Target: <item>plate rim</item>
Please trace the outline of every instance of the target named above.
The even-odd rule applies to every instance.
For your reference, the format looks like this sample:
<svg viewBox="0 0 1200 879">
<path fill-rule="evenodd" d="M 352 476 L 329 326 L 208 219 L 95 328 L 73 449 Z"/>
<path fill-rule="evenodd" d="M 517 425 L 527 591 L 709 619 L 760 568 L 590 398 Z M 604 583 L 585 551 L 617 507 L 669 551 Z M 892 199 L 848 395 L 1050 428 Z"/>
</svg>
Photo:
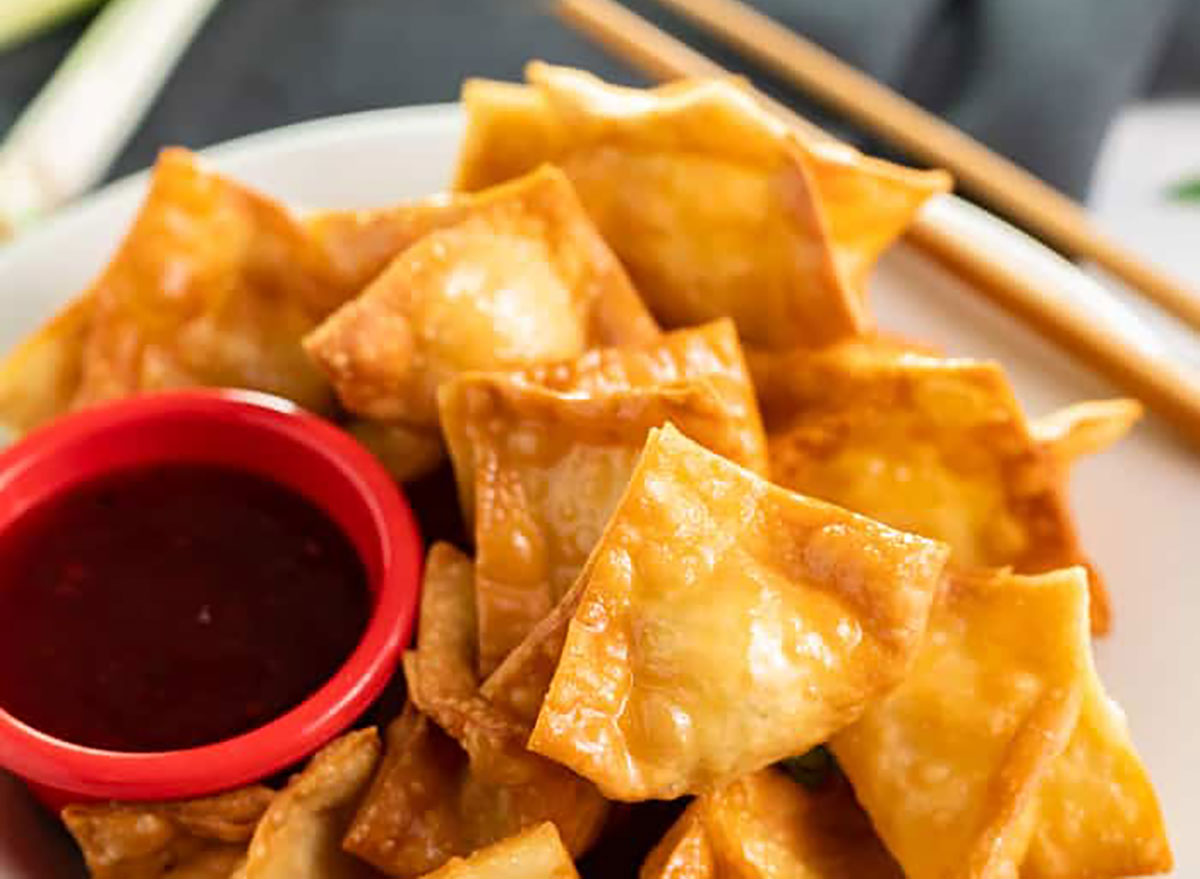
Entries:
<svg viewBox="0 0 1200 879">
<path fill-rule="evenodd" d="M 459 101 L 408 105 L 328 115 L 253 132 L 196 149 L 185 147 L 201 157 L 218 165 L 251 162 L 260 154 L 285 149 L 292 140 L 314 145 L 325 139 L 351 140 L 362 136 L 358 131 L 397 125 L 444 125 L 454 120 L 460 111 Z M 40 247 L 42 239 L 55 235 L 60 228 L 89 213 L 106 210 L 109 203 L 118 202 L 145 184 L 153 165 L 111 180 L 71 201 L 44 217 L 33 220 L 27 228 L 20 228 L 14 237 L 0 244 L 0 278 L 9 263 L 18 260 L 26 250 Z M 158 147 L 160 151 L 176 144 L 165 143 Z M 218 167 L 224 174 L 230 172 Z"/>
</svg>

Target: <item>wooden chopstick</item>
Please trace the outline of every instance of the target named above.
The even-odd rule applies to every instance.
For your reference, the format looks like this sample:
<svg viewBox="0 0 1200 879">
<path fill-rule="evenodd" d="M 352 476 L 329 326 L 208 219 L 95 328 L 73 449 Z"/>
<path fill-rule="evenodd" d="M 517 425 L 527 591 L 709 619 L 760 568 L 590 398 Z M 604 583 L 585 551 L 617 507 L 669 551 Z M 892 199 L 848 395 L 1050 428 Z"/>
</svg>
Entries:
<svg viewBox="0 0 1200 879">
<path fill-rule="evenodd" d="M 1200 379 L 1165 355 L 1154 356 L 1126 337 L 1094 319 L 1086 310 L 1060 297 L 1046 297 L 1038 283 L 970 239 L 931 211 L 920 213 L 906 236 L 909 242 L 971 284 L 989 298 L 1141 400 L 1191 442 L 1200 448 Z M 558 0 L 557 12 L 568 23 L 654 79 L 667 80 L 685 77 L 729 76 L 729 72 L 612 0 Z M 760 94 L 764 105 L 808 134 L 827 138 L 831 136 L 778 103 Z"/>
<path fill-rule="evenodd" d="M 1014 163 L 803 37 L 737 0 L 658 0 L 779 74 L 867 130 L 877 132 L 918 159 L 950 170 L 966 189 L 1068 255 L 1089 259 L 1195 329 L 1200 329 L 1200 293 L 1189 289 L 1146 263 L 1097 230 L 1080 205 Z"/>
</svg>

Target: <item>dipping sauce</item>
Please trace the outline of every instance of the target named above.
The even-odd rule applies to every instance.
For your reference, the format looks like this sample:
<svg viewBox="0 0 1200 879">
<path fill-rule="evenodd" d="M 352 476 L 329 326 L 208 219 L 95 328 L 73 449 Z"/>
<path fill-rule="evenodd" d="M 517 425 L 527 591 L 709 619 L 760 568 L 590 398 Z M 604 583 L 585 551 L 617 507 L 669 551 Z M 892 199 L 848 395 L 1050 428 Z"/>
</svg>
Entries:
<svg viewBox="0 0 1200 879">
<path fill-rule="evenodd" d="M 169 465 L 114 474 L 83 484 L 24 515 L 0 540 L 0 707 L 37 730 L 76 744 L 118 751 L 161 751 L 209 744 L 256 728 L 297 705 L 327 681 L 351 654 L 367 625 L 371 602 L 366 573 L 349 539 L 320 509 L 290 490 L 257 475 L 205 465 Z"/>
</svg>

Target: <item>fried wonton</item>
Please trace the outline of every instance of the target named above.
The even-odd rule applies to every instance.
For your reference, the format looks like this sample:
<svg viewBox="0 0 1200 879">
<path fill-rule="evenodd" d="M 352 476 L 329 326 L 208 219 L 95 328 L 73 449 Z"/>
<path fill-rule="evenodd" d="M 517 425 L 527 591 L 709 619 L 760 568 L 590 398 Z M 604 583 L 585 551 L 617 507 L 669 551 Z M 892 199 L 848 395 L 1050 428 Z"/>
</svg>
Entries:
<svg viewBox="0 0 1200 879">
<path fill-rule="evenodd" d="M 308 233 L 322 251 L 345 288 L 357 292 L 364 288 L 401 252 L 432 231 L 459 222 L 470 209 L 470 199 L 448 194 L 439 194 L 430 197 L 385 208 L 358 210 L 335 210 L 316 212 L 304 218 L 302 222 Z"/>
<path fill-rule="evenodd" d="M 492 704 L 477 685 L 475 656 L 474 581 L 471 560 L 447 544 L 436 544 L 430 551 L 425 570 L 417 648 L 404 657 L 411 703 L 389 727 L 384 762 L 346 837 L 344 846 L 391 875 L 409 877 L 434 869 L 453 856 L 462 856 L 545 820 L 556 824 L 571 851 L 580 855 L 595 840 L 607 814 L 607 805 L 594 786 L 558 765 L 524 748 L 533 721 L 507 714 L 502 706 Z"/>
<path fill-rule="evenodd" d="M 556 787 L 576 787 L 577 791 L 571 798 L 581 804 L 594 800 L 593 806 L 576 805 L 577 815 L 568 818 L 551 809 L 539 815 L 562 825 L 565 838 L 582 848 L 590 842 L 604 815 L 603 801 L 591 785 L 573 776 L 557 780 L 566 773 L 525 747 L 537 713 L 514 710 L 513 696 L 522 691 L 540 705 L 552 675 L 525 661 L 511 668 L 520 675 L 520 682 L 494 674 L 478 687 L 474 659 L 478 636 L 475 628 L 474 585 L 469 564 L 456 550 L 452 561 L 445 553 L 431 552 L 432 573 L 427 575 L 422 603 L 422 622 L 427 633 L 419 638 L 417 649 L 405 655 L 404 670 L 413 703 L 447 732 L 469 755 L 472 774 L 483 781 L 526 789 L 530 799 L 538 800 L 538 779 Z M 562 610 L 557 608 L 539 626 L 561 617 Z M 590 815 L 596 818 L 594 828 L 584 829 Z M 553 636 L 548 637 L 546 647 L 553 650 Z M 517 803 L 515 792 L 509 799 Z"/>
<path fill-rule="evenodd" d="M 740 427 L 740 436 L 730 435 L 728 456 L 761 473 L 767 473 L 766 443 L 750 373 L 732 321 L 726 318 L 691 328 L 665 333 L 643 343 L 592 349 L 575 359 L 535 365 L 523 369 L 506 371 L 507 378 L 564 394 L 579 395 L 611 394 L 702 378 L 718 393 L 731 418 L 731 428 Z M 473 516 L 475 506 L 473 462 L 469 456 L 458 455 L 461 504 L 468 517 Z M 462 444 L 462 425 L 457 420 L 445 428 L 452 446 Z M 740 442 L 742 449 L 734 451 L 734 442 Z"/>
<path fill-rule="evenodd" d="M 474 585 L 474 564 L 465 554 L 447 543 L 435 543 L 428 553 L 423 576 L 418 628 L 418 646 L 414 653 L 417 671 L 424 684 L 442 694 L 461 696 L 473 695 L 478 688 L 475 656 L 477 640 L 476 631 Z"/>
<path fill-rule="evenodd" d="M 413 481 L 434 471 L 444 459 L 444 449 L 440 433 L 434 429 L 412 425 L 399 421 L 376 421 L 357 419 L 349 422 L 345 429 L 375 456 L 393 478 L 400 482 Z"/>
<path fill-rule="evenodd" d="M 1169 859 L 1156 804 L 1123 730 L 1102 694 L 1091 663 L 1085 574 L 1078 568 L 1036 576 L 1019 576 L 1004 572 L 953 576 L 932 612 L 925 642 L 906 680 L 831 741 L 834 752 L 884 842 L 911 879 L 1012 877 L 1021 876 L 1117 876 L 1128 866 L 1161 868 Z"/>
<path fill-rule="evenodd" d="M 1148 775 L 1130 740 L 1127 723 L 1119 708 L 1106 696 L 1094 672 L 1086 682 L 1080 718 L 1066 749 L 1051 766 L 1039 790 L 1036 826 L 1021 872 L 1022 879 L 1072 879 L 1083 876 L 1107 879 L 1169 872 L 1174 864 L 1159 804 Z"/>
<path fill-rule="evenodd" d="M 434 869 L 454 854 L 469 850 L 455 807 L 453 791 L 466 762 L 461 750 L 426 717 L 409 704 L 400 716 L 391 722 L 386 730 L 383 760 L 342 842 L 345 850 L 367 861 L 391 877 L 413 877 Z"/>
<path fill-rule="evenodd" d="M 652 431 L 631 481 L 581 576 L 586 585 L 529 746 L 595 782 L 608 798 L 623 800 L 667 798 L 707 789 L 814 746 L 857 718 L 870 702 L 899 682 L 921 641 L 928 610 L 948 552 L 942 544 L 897 531 L 829 505 L 788 492 L 710 452 L 669 426 Z"/>
<path fill-rule="evenodd" d="M 898 866 L 879 841 L 845 780 L 836 776 L 820 789 L 809 791 L 776 769 L 768 768 L 746 776 L 695 800 L 643 865 L 639 879 L 774 879 L 778 877 L 803 877 L 807 879 L 905 879 Z"/>
<path fill-rule="evenodd" d="M 530 776 L 529 763 L 542 760 L 526 752 L 524 743 L 532 726 L 499 710 L 480 693 L 476 656 L 478 639 L 475 606 L 474 565 L 465 555 L 447 544 L 435 544 L 428 555 L 423 582 L 417 647 L 404 656 L 404 669 L 410 699 L 421 712 L 437 723 L 463 747 L 472 760 L 472 770 L 493 781 L 523 782 Z"/>
<path fill-rule="evenodd" d="M 207 170 L 186 150 L 170 149 L 161 153 L 139 214 L 107 267 L 79 299 L 21 346 L 0 367 L 0 420 L 24 431 L 66 410 L 142 391 L 197 385 L 236 386 L 276 393 L 316 410 L 326 409 L 332 398 L 328 384 L 307 358 L 298 341 L 352 293 L 301 224 L 273 200 Z"/>
<path fill-rule="evenodd" d="M 1119 707 L 1107 696 L 1087 650 L 1080 715 L 1064 752 L 1053 763 L 1039 789 L 1036 825 L 1027 855 L 1021 867 L 1021 879 L 1113 879 L 1169 872 L 1174 864 L 1159 803 L 1145 768 L 1133 746 L 1125 718 Z"/>
<path fill-rule="evenodd" d="M 609 85 L 584 72 L 534 62 L 527 69 L 528 87 L 472 79 L 462 89 L 468 122 L 455 186 L 471 191 L 516 176 L 546 160 L 560 165 L 572 180 L 588 210 L 656 314 L 668 327 L 692 324 L 731 314 L 745 340 L 774 347 L 824 343 L 863 331 L 870 323 L 861 295 L 866 274 L 880 252 L 900 234 L 929 195 L 948 189 L 949 179 L 943 172 L 919 172 L 866 158 L 851 148 L 805 140 L 765 112 L 744 88 L 726 80 L 682 81 L 645 91 Z"/>
<path fill-rule="evenodd" d="M 464 859 L 456 858 L 428 875 L 427 879 L 579 879 L 571 857 L 553 824 L 546 822 L 474 852 Z"/>
<path fill-rule="evenodd" d="M 91 327 L 94 303 L 90 297 L 83 296 L 70 303 L 36 332 L 24 340 L 0 361 L 0 424 L 22 433 L 70 409 L 78 394 L 82 378 L 83 360 L 82 353 Z"/>
<path fill-rule="evenodd" d="M 692 805 L 685 811 L 650 853 L 639 870 L 639 879 L 717 879 L 717 867 L 711 844 L 701 818 L 698 801 L 693 801 Z"/>
<path fill-rule="evenodd" d="M 432 231 L 460 222 L 471 209 L 471 197 L 440 194 L 425 199 L 381 209 L 319 212 L 305 218 L 304 223 L 309 233 L 325 253 L 333 268 L 347 288 L 360 292 L 401 252 Z M 348 431 L 374 454 L 397 481 L 408 482 L 432 472 L 444 459 L 444 449 L 440 433 L 435 427 L 411 424 L 401 420 L 354 419 L 347 426 Z"/>
<path fill-rule="evenodd" d="M 82 850 L 91 877 L 99 879 L 227 879 L 244 855 L 255 828 L 275 793 L 268 788 L 258 785 L 195 800 L 163 803 L 102 803 L 67 806 L 61 817 Z"/>
<path fill-rule="evenodd" d="M 749 401 L 729 399 L 704 378 L 595 394 L 551 391 L 504 375 L 477 373 L 458 378 L 441 389 L 442 421 L 469 518 L 474 521 L 477 549 L 476 581 L 481 675 L 489 674 L 571 587 L 624 489 L 649 429 L 671 422 L 708 448 L 755 467 L 764 461 L 757 412 Z"/>
<path fill-rule="evenodd" d="M 454 462 L 464 510 L 478 533 L 481 672 L 487 675 L 569 588 L 625 485 L 648 429 L 669 420 L 703 444 L 759 472 L 766 472 L 765 438 L 736 334 L 730 321 L 719 321 L 702 327 L 669 333 L 643 345 L 591 350 L 576 360 L 529 368 L 506 376 L 467 376 L 443 389 L 442 421 Z"/>
<path fill-rule="evenodd" d="M 480 779 L 502 784 L 521 784 L 532 793 L 537 792 L 527 784 L 541 775 L 545 777 L 544 759 L 524 749 L 561 656 L 569 624 L 583 589 L 579 581 L 549 614 L 541 620 L 480 687 L 467 692 L 475 667 L 474 657 L 477 637 L 474 631 L 466 632 L 468 617 L 463 593 L 467 584 L 465 574 L 448 577 L 427 574 L 422 605 L 422 615 L 437 612 L 441 618 L 436 627 L 442 631 L 431 643 L 422 640 L 417 650 L 407 656 L 404 667 L 412 703 L 456 739 L 470 757 L 471 771 Z M 585 813 L 594 816 L 593 830 L 598 830 L 606 812 L 593 785 L 571 775 L 576 782 L 567 786 L 574 797 L 588 808 L 573 808 L 569 814 Z M 449 595 L 433 600 L 425 598 L 437 580 Z M 590 834 L 572 830 L 568 822 L 568 839 L 590 839 Z M 433 566 L 435 554 L 431 553 L 429 565 Z M 548 774 L 553 783 L 556 773 Z"/>
<path fill-rule="evenodd" d="M 727 456 L 753 470 L 766 474 L 767 466 L 765 440 L 754 389 L 734 324 L 729 318 L 723 318 L 704 325 L 665 333 L 651 341 L 618 347 L 593 349 L 574 360 L 533 366 L 513 373 L 515 377 L 559 392 L 579 394 L 611 393 L 702 378 L 718 393 L 734 427 L 740 431 L 740 438 L 729 438 Z"/>
<path fill-rule="evenodd" d="M 373 727 L 346 734 L 330 743 L 312 757 L 304 770 L 292 778 L 269 806 L 252 838 L 246 860 L 234 875 L 234 879 L 365 879 L 378 875 L 368 865 L 343 851 L 340 842 L 377 764 L 380 752 L 379 736 Z"/>
<path fill-rule="evenodd" d="M 1074 404 L 1033 420 L 1030 424 L 1031 433 L 1040 447 L 1051 455 L 1063 470 L 1082 457 L 1103 451 L 1124 437 L 1144 414 L 1141 404 L 1131 399 L 1089 400 Z"/>
<path fill-rule="evenodd" d="M 488 781 L 473 769 L 469 755 L 440 727 L 410 704 L 388 728 L 385 759 L 344 840 L 344 847 L 390 875 L 409 878 L 439 867 L 452 857 L 464 855 L 535 824 L 553 819 L 571 851 L 580 854 L 596 839 L 608 807 L 592 786 L 555 763 L 530 754 L 524 781 L 516 784 Z"/>
<path fill-rule="evenodd" d="M 480 690 L 482 696 L 508 716 L 522 723 L 531 731 L 534 726 L 553 677 L 559 664 L 571 621 L 577 609 L 584 590 L 584 580 L 580 577 L 550 613 L 540 620 L 518 646 L 514 648 L 483 684 Z"/>
<path fill-rule="evenodd" d="M 305 225 L 346 287 L 358 291 L 366 287 L 401 252 L 432 231 L 459 223 L 469 215 L 477 199 L 467 195 L 440 194 L 431 197 L 382 209 L 319 212 L 304 219 Z M 401 420 L 375 420 L 359 419 L 349 425 L 350 432 L 372 452 L 398 481 L 410 481 L 431 472 L 445 458 L 440 433 L 435 427 L 407 423 Z"/>
<path fill-rule="evenodd" d="M 855 342 L 824 349 L 750 358 L 768 433 L 772 478 L 781 485 L 843 506 L 897 527 L 949 543 L 955 564 L 964 567 L 1011 567 L 1026 574 L 1086 563 L 1065 498 L 1066 466 L 1077 453 L 1094 450 L 1124 434 L 1141 409 L 1130 400 L 1085 404 L 1030 425 L 1001 369 L 996 363 L 926 356 L 879 345 Z M 1093 630 L 1107 632 L 1110 616 L 1108 600 L 1098 573 L 1091 572 Z"/>
<path fill-rule="evenodd" d="M 359 296 L 341 308 L 305 340 L 305 348 L 329 376 L 348 411 L 376 420 L 399 419 L 418 426 L 437 426 L 436 391 L 438 384 L 464 370 L 501 368 L 574 357 L 590 347 L 643 341 L 659 333 L 619 264 L 587 218 L 569 182 L 558 170 L 546 167 L 470 198 L 461 221 L 432 231 L 402 253 Z"/>
</svg>

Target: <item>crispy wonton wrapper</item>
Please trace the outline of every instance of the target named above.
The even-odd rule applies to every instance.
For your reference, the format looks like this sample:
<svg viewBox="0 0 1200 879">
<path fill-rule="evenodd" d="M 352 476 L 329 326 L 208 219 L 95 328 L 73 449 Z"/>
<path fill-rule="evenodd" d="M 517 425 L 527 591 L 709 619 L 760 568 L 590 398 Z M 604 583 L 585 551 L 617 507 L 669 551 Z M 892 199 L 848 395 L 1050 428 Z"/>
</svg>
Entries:
<svg viewBox="0 0 1200 879">
<path fill-rule="evenodd" d="M 355 290 L 299 222 L 272 200 L 204 168 L 190 152 L 170 148 L 161 154 L 139 213 L 111 261 L 87 291 L 0 363 L 0 421 L 24 431 L 69 409 L 142 391 L 201 385 L 244 387 L 276 393 L 316 410 L 325 410 L 332 400 L 328 384 L 303 353 L 298 341 Z"/>
<path fill-rule="evenodd" d="M 1120 398 L 1116 399 L 1085 401 L 1071 405 L 1033 420 L 1029 428 L 1037 444 L 1055 460 L 1064 471 L 1081 457 L 1102 452 L 1123 438 L 1141 418 L 1143 409 L 1140 403 L 1133 399 Z"/>
<path fill-rule="evenodd" d="M 367 861 L 392 877 L 414 877 L 437 867 L 452 855 L 469 851 L 454 805 L 452 793 L 461 776 L 465 760 L 455 743 L 410 704 L 386 729 L 383 760 L 342 842 L 345 850 Z"/>
<path fill-rule="evenodd" d="M 546 822 L 474 852 L 464 859 L 456 858 L 428 875 L 426 879 L 578 879 L 578 875 L 569 852 L 564 846 L 554 825 Z"/>
<path fill-rule="evenodd" d="M 378 875 L 368 865 L 343 851 L 340 842 L 377 764 L 380 752 L 379 736 L 373 727 L 349 733 L 333 741 L 312 757 L 304 770 L 292 778 L 267 809 L 251 841 L 246 860 L 235 873 L 233 879 L 365 879 Z"/>
<path fill-rule="evenodd" d="M 554 675 L 558 667 L 571 622 L 582 598 L 586 579 L 581 575 L 552 611 L 539 621 L 521 643 L 512 651 L 482 685 L 481 695 L 511 718 L 515 719 L 532 731 Z"/>
<path fill-rule="evenodd" d="M 1083 404 L 1030 425 L 997 363 L 925 356 L 874 343 L 853 342 L 817 351 L 794 351 L 783 355 L 754 353 L 750 361 L 767 427 L 773 480 L 786 487 L 846 507 L 896 527 L 947 542 L 953 549 L 953 564 L 964 567 L 1012 567 L 1020 573 L 1034 573 L 1086 563 L 1065 498 L 1066 467 L 1081 453 L 1097 450 L 1125 433 L 1141 413 L 1137 403 L 1125 400 Z M 1092 625 L 1098 634 L 1109 630 L 1109 602 L 1098 573 L 1091 571 Z"/>
<path fill-rule="evenodd" d="M 717 879 L 717 866 L 712 846 L 702 820 L 696 800 L 679 818 L 645 859 L 639 871 L 639 879 Z"/>
<path fill-rule="evenodd" d="M 429 718 L 410 705 L 388 728 L 385 759 L 344 841 L 345 848 L 392 876 L 412 877 L 436 868 L 452 857 L 464 855 L 542 821 L 554 820 L 570 850 L 579 855 L 591 845 L 603 824 L 608 807 L 592 786 L 557 764 L 531 754 L 521 783 L 492 782 L 475 770 L 466 751 Z"/>
<path fill-rule="evenodd" d="M 498 626 L 486 624 L 481 630 L 487 674 L 572 583 L 625 484 L 647 429 L 674 415 L 675 423 L 699 441 L 760 472 L 766 472 L 765 440 L 754 394 L 733 325 L 726 319 L 700 327 L 665 334 L 642 345 L 595 349 L 574 360 L 535 366 L 501 376 L 469 376 L 442 389 L 442 422 L 451 448 L 464 511 L 480 536 L 480 608 L 486 620 L 491 608 L 514 612 L 513 624 L 503 640 L 489 636 Z M 543 558 L 535 566 L 511 564 L 529 544 L 530 528 Z M 680 395 L 681 381 L 703 378 L 705 389 Z M 515 692 L 529 692 L 522 680 L 510 680 Z M 564 396 L 520 388 L 529 383 Z M 561 425 L 572 425 L 575 431 L 564 440 Z"/>
<path fill-rule="evenodd" d="M 501 375 L 477 373 L 463 376 L 442 388 L 442 422 L 463 496 L 474 499 L 473 516 L 478 556 L 476 577 L 481 675 L 488 675 L 570 588 L 626 486 L 649 429 L 670 422 L 709 448 L 744 462 L 760 464 L 763 446 L 745 440 L 758 431 L 757 412 L 749 422 L 745 410 L 729 408 L 724 397 L 704 378 L 600 394 L 558 393 Z"/>
<path fill-rule="evenodd" d="M 942 172 L 919 172 L 864 157 L 849 147 L 804 139 L 765 112 L 745 90 L 726 80 L 683 81 L 644 91 L 609 85 L 584 72 L 534 62 L 527 69 L 528 87 L 472 79 L 462 89 L 469 120 L 455 186 L 470 191 L 516 176 L 547 160 L 562 166 L 598 225 L 656 314 L 668 326 L 693 324 L 724 315 L 733 316 L 744 339 L 773 347 L 824 343 L 863 331 L 870 323 L 861 295 L 865 277 L 881 251 L 899 235 L 928 196 L 948 189 L 950 179 Z"/>
<path fill-rule="evenodd" d="M 440 433 L 433 429 L 411 425 L 401 421 L 376 421 L 357 419 L 346 425 L 346 430 L 375 456 L 395 480 L 402 482 L 409 482 L 433 472 L 444 459 L 445 453 Z"/>
<path fill-rule="evenodd" d="M 422 683 L 440 693 L 457 696 L 473 696 L 478 688 L 475 659 L 477 646 L 474 587 L 475 570 L 472 561 L 460 551 L 449 544 L 440 542 L 433 545 L 428 553 L 424 569 L 418 627 L 418 647 L 413 653 Z"/>
<path fill-rule="evenodd" d="M 732 322 L 725 318 L 701 326 L 665 333 L 644 343 L 592 349 L 575 359 L 535 365 L 519 370 L 506 371 L 506 378 L 565 394 L 590 396 L 619 393 L 702 378 L 719 396 L 731 419 L 727 455 L 758 473 L 767 473 L 766 442 L 750 373 Z M 453 450 L 459 449 L 455 459 L 462 508 L 469 521 L 474 522 L 476 474 L 472 455 L 462 453 L 469 445 L 463 413 L 456 410 L 461 403 L 454 395 L 442 413 L 443 429 Z"/>
<path fill-rule="evenodd" d="M 524 748 L 560 659 L 569 624 L 584 589 L 579 580 L 552 611 L 544 617 L 477 690 L 465 695 L 462 681 L 475 670 L 476 632 L 457 631 L 453 637 L 439 637 L 405 657 L 405 672 L 412 702 L 459 742 L 469 755 L 472 771 L 479 779 L 507 785 L 525 785 L 545 773 L 543 764 L 548 762 Z M 598 831 L 607 811 L 589 804 L 603 801 L 592 785 L 573 775 L 569 776 L 582 784 L 573 788 L 595 819 L 588 834 L 571 830 L 571 823 L 565 824 L 567 839 L 591 838 L 590 831 Z M 453 620 L 466 620 L 466 613 L 448 613 L 449 598 L 431 602 L 423 599 L 423 608 L 441 606 L 443 618 L 437 628 L 454 628 Z M 465 578 L 457 577 L 453 590 L 460 595 L 466 584 Z M 430 591 L 431 579 L 426 576 L 425 595 Z M 581 843 L 577 851 L 582 852 L 587 843 Z"/>
<path fill-rule="evenodd" d="M 453 856 L 462 856 L 539 823 L 552 820 L 572 853 L 581 854 L 596 840 L 609 808 L 594 786 L 560 766 L 523 748 L 532 722 L 510 716 L 479 692 L 476 675 L 473 572 L 470 560 L 446 544 L 436 544 L 429 553 L 424 580 L 417 649 L 404 658 L 412 702 L 388 728 L 384 761 L 345 839 L 345 847 L 391 875 L 409 878 L 434 869 Z"/>
<path fill-rule="evenodd" d="M 77 397 L 82 380 L 83 352 L 91 329 L 95 303 L 86 294 L 70 303 L 37 331 L 23 341 L 0 362 L 0 425 L 22 432 L 33 428 L 70 409 Z"/>
<path fill-rule="evenodd" d="M 558 666 L 528 745 L 595 782 L 606 796 L 618 800 L 664 799 L 707 789 L 814 746 L 856 719 L 870 702 L 898 683 L 920 644 L 929 607 L 948 552 L 943 545 L 891 529 L 838 508 L 790 493 L 713 454 L 669 426 L 652 431 L 628 488 L 581 576 L 586 584 Z"/>
<path fill-rule="evenodd" d="M 245 854 L 252 833 L 275 793 L 268 788 L 257 785 L 191 801 L 160 803 L 101 803 L 67 806 L 61 817 L 79 845 L 92 879 L 227 879 Z"/>
<path fill-rule="evenodd" d="M 499 709 L 481 694 L 477 672 L 477 632 L 475 606 L 475 568 L 469 559 L 456 549 L 441 542 L 433 546 L 427 559 L 422 590 L 418 647 L 404 656 L 404 669 L 410 699 L 418 710 L 440 725 L 470 756 L 473 772 L 496 782 L 523 783 L 538 772 L 531 764 L 542 761 L 523 747 L 532 725 Z"/>
<path fill-rule="evenodd" d="M 778 877 L 803 877 L 807 879 L 904 879 L 902 872 L 877 837 L 844 778 L 836 776 L 819 790 L 809 791 L 778 770 L 768 767 L 696 799 L 642 866 L 639 879 L 774 879 Z"/>
<path fill-rule="evenodd" d="M 535 365 L 506 373 L 509 378 L 573 396 L 612 394 L 703 378 L 719 396 L 730 420 L 730 436 L 721 443 L 728 457 L 761 474 L 767 473 L 766 443 L 755 392 L 734 324 L 727 317 L 703 325 L 666 333 L 644 343 L 592 349 L 575 359 Z M 471 516 L 475 506 L 473 471 L 469 459 L 458 462 L 464 469 L 461 481 L 463 510 Z"/>
<path fill-rule="evenodd" d="M 316 212 L 304 218 L 302 222 L 308 233 L 321 249 L 345 288 L 357 292 L 366 287 L 401 252 L 432 231 L 461 221 L 470 209 L 470 200 L 448 194 L 439 194 L 385 208 L 358 210 L 335 210 Z"/>
<path fill-rule="evenodd" d="M 1159 803 L 1146 769 L 1135 751 L 1123 713 L 1107 696 L 1094 669 L 1090 668 L 1085 680 L 1080 717 L 1064 752 L 1052 764 L 1039 790 L 1036 826 L 1026 859 L 1021 866 L 1021 879 L 1073 879 L 1083 876 L 1105 879 L 1169 872 L 1174 864 Z"/>
<path fill-rule="evenodd" d="M 902 684 L 831 741 L 833 750 L 881 836 L 910 879 L 1011 877 L 1113 877 L 1169 870 L 1170 856 L 1157 803 L 1118 711 L 1104 695 L 1092 663 L 1087 624 L 1087 584 L 1082 568 L 1029 577 L 1000 572 L 953 576 L 931 615 L 928 636 L 911 672 Z"/>
<path fill-rule="evenodd" d="M 1148 773 L 1134 747 L 1125 717 L 1119 706 L 1108 697 L 1092 661 L 1091 649 L 1085 643 L 1081 648 L 1085 654 L 1080 715 L 1064 752 L 1054 761 L 1039 789 L 1036 825 L 1027 856 L 1021 867 L 1021 879 L 1076 879 L 1083 876 L 1104 879 L 1169 872 L 1174 864 L 1159 803 Z M 1077 570 L 1050 576 L 1079 577 Z"/>
<path fill-rule="evenodd" d="M 468 206 L 458 223 L 434 230 L 395 258 L 361 295 L 341 308 L 305 340 L 305 348 L 331 379 L 344 406 L 355 414 L 377 420 L 399 419 L 420 427 L 437 427 L 436 390 L 439 383 L 464 370 L 501 368 L 574 357 L 591 347 L 652 339 L 659 332 L 615 258 L 597 234 L 564 175 L 549 167 L 464 200 Z"/>
<path fill-rule="evenodd" d="M 729 318 L 723 318 L 703 325 L 665 333 L 651 341 L 617 347 L 594 349 L 571 361 L 537 365 L 515 372 L 513 377 L 559 392 L 575 394 L 617 393 L 702 378 L 720 397 L 722 408 L 729 414 L 728 437 L 721 440 L 724 455 L 756 472 L 766 474 L 768 466 L 765 437 L 754 388 L 734 324 Z"/>
</svg>

